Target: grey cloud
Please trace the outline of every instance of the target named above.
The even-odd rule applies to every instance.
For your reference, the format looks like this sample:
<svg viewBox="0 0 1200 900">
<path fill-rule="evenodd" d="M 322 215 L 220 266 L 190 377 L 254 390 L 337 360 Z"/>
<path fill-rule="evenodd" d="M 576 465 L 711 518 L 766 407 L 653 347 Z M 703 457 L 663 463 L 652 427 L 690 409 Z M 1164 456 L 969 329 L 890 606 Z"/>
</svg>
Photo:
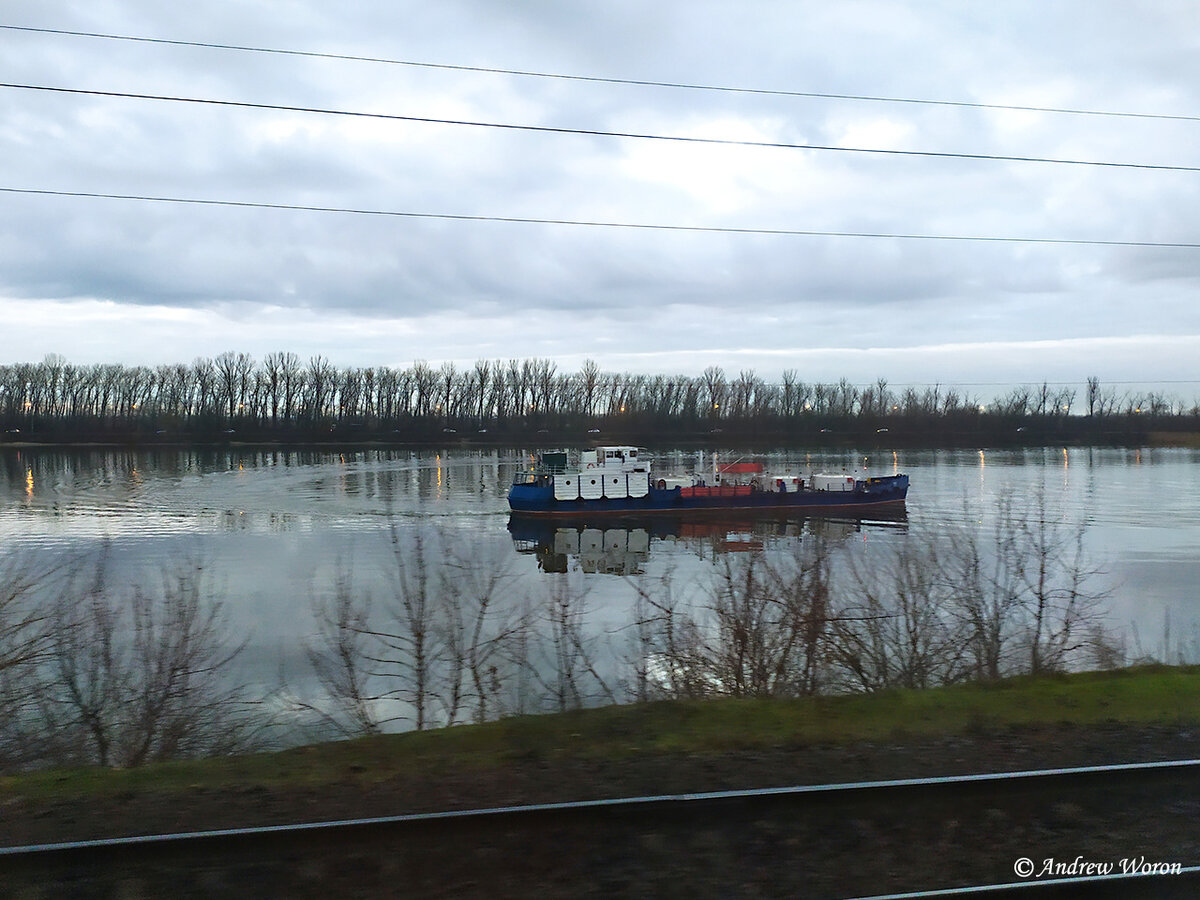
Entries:
<svg viewBox="0 0 1200 900">
<path fill-rule="evenodd" d="M 130 309 L 185 307 L 213 317 L 229 304 L 303 312 L 305 341 L 329 340 L 328 355 L 357 352 L 320 322 L 411 322 L 423 330 L 431 312 L 475 322 L 481 355 L 503 342 L 506 355 L 576 355 L 576 325 L 586 322 L 597 349 L 614 354 L 673 348 L 902 347 L 957 341 L 1092 338 L 1144 333 L 1151 309 L 1178 334 L 1200 335 L 1195 251 L 821 237 L 703 234 L 163 205 L 8 195 L 0 206 L 0 296 L 16 299 L 107 300 Z M 601 136 L 555 135 L 0 91 L 0 152 L 9 186 L 450 214 L 825 231 L 1131 240 L 1195 240 L 1195 173 L 1154 173 L 982 160 L 919 159 L 830 152 L 656 144 Z M 201 4 L 188 16 L 151 2 L 65 5 L 52 15 L 42 4 L 16 0 L 12 19 L 56 27 L 541 71 L 790 90 L 1191 113 L 1200 83 L 1190 3 L 967 6 L 957 3 L 637 3 L 619 0 L 603 8 L 550 2 L 314 3 Z M 639 87 L 7 33 L 9 80 L 451 118 L 902 149 L 1190 164 L 1196 124 Z M 435 345 L 424 331 L 412 354 L 473 356 L 469 334 Z M 113 327 L 112 353 L 130 358 L 143 351 Z M 629 322 L 656 322 L 656 336 Z"/>
</svg>

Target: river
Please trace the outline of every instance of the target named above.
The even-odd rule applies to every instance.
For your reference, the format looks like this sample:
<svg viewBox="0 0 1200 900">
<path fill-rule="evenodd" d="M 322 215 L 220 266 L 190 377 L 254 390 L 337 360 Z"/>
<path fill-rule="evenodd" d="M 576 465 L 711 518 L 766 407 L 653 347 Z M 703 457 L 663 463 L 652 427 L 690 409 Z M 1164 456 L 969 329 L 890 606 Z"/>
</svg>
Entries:
<svg viewBox="0 0 1200 900">
<path fill-rule="evenodd" d="M 676 584 L 697 580 L 738 550 L 785 547 L 806 533 L 822 532 L 843 547 L 883 546 L 976 524 L 986 532 L 1005 498 L 1034 498 L 1052 520 L 1085 524 L 1084 545 L 1104 602 L 1104 624 L 1122 643 L 1127 658 L 1152 657 L 1173 662 L 1200 660 L 1200 451 L 1192 449 L 1044 448 L 1018 450 L 761 451 L 770 471 L 836 471 L 866 468 L 875 473 L 907 472 L 912 482 L 903 520 L 756 522 L 585 529 L 544 534 L 510 533 L 505 494 L 514 473 L 529 466 L 531 455 L 525 450 L 269 450 L 237 447 L 216 450 L 6 449 L 0 454 L 0 549 L 30 558 L 58 553 L 78 559 L 104 550 L 108 577 L 118 585 L 148 584 L 180 560 L 203 566 L 213 595 L 223 598 L 232 631 L 246 640 L 242 669 L 265 683 L 277 672 L 303 683 L 307 666 L 304 649 L 316 631 L 314 612 L 344 584 L 381 607 L 395 594 L 396 556 L 411 561 L 418 540 L 432 563 L 473 571 L 475 578 L 501 572 L 503 590 L 512 603 L 537 602 L 557 579 L 570 579 L 586 593 L 590 634 L 610 647 L 609 669 L 615 673 L 627 636 L 633 582 L 649 583 L 671 572 Z M 695 453 L 651 449 L 660 466 L 682 473 L 698 464 Z"/>
</svg>

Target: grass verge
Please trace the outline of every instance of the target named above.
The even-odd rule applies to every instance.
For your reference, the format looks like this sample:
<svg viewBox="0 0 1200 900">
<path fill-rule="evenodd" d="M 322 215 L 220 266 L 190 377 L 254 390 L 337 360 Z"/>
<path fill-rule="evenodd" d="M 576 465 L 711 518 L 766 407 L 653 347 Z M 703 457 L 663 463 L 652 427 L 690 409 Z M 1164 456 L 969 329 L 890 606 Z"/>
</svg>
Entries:
<svg viewBox="0 0 1200 900">
<path fill-rule="evenodd" d="M 1200 723 L 1200 667 L 1148 666 L 1105 672 L 1011 679 L 988 685 L 962 685 L 926 690 L 893 690 L 866 695 L 803 698 L 791 700 L 722 700 L 661 702 L 511 718 L 486 724 L 358 739 L 237 757 L 160 763 L 127 770 L 92 768 L 46 771 L 0 778 L 0 797 L 75 798 L 135 792 L 170 793 L 177 791 L 252 786 L 310 788 L 353 781 L 362 784 L 421 773 L 431 776 L 469 769 L 502 767 L 516 760 L 607 759 L 658 753 L 717 754 L 765 747 L 901 740 L 907 736 L 939 736 L 1041 724 L 1157 723 L 1172 722 Z"/>
</svg>

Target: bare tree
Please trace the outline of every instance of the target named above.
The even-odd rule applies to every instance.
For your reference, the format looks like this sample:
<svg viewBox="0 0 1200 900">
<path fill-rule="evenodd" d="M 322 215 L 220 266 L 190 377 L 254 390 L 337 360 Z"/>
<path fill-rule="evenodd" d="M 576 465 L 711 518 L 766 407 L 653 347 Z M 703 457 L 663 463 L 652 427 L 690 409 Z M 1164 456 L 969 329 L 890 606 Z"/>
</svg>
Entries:
<svg viewBox="0 0 1200 900">
<path fill-rule="evenodd" d="M 826 543 L 814 538 L 799 545 L 792 557 L 772 563 L 762 551 L 735 559 L 726 555 L 712 589 L 710 610 L 715 619 L 715 633 L 706 648 L 713 679 L 723 693 L 738 696 L 795 696 L 814 692 L 819 686 L 821 646 L 828 622 L 829 585 L 828 550 Z"/>
<path fill-rule="evenodd" d="M 708 584 L 697 585 L 695 598 L 680 594 L 670 573 L 657 582 L 634 581 L 635 696 L 640 700 L 660 696 L 679 698 L 718 695 L 745 696 L 796 696 L 817 692 L 824 682 L 827 633 L 830 619 L 830 548 L 825 541 L 810 535 L 789 555 L 769 554 L 761 550 L 747 556 L 722 556 Z"/>
<path fill-rule="evenodd" d="M 298 699 L 293 702 L 298 711 L 316 714 L 323 725 L 330 727 L 339 735 L 349 737 L 379 733 L 388 722 L 380 713 L 379 702 L 368 668 L 368 641 L 370 637 L 370 597 L 355 590 L 350 567 L 339 564 L 331 600 L 325 604 L 314 602 L 313 609 L 318 631 L 315 640 L 306 643 L 305 654 L 328 702 Z"/>
<path fill-rule="evenodd" d="M 282 409 L 287 416 L 284 398 L 285 365 L 288 356 L 294 357 L 294 354 L 286 354 L 282 352 L 271 352 L 264 357 L 262 367 L 264 399 L 265 403 L 264 412 L 269 411 L 271 424 L 277 427 Z M 298 367 L 298 358 L 293 362 Z"/>
<path fill-rule="evenodd" d="M 26 553 L 12 550 L 0 551 L 0 671 L 28 665 L 44 657 L 49 643 L 52 617 L 44 604 L 38 602 L 37 588 L 49 579 L 60 575 L 63 567 L 60 561 L 39 564 Z"/>
<path fill-rule="evenodd" d="M 378 602 L 354 586 L 349 567 L 340 565 L 331 596 L 314 604 L 319 629 L 306 654 L 325 695 L 322 701 L 296 700 L 297 708 L 317 715 L 321 723 L 344 735 L 374 733 L 405 720 L 418 730 L 454 724 L 467 716 L 479 722 L 508 711 L 504 696 L 518 679 L 526 660 L 516 647 L 526 639 L 529 623 L 507 591 L 512 577 L 507 562 L 479 555 L 451 542 L 440 530 L 404 534 L 393 520 L 387 529 L 390 558 L 383 570 L 389 594 Z"/>
<path fill-rule="evenodd" d="M 1106 591 L 1091 586 L 1101 570 L 1089 562 L 1084 551 L 1085 521 L 1070 524 L 1061 516 L 1054 516 L 1048 511 L 1044 493 L 1039 492 L 1033 505 L 1016 524 L 1025 562 L 1021 569 L 1022 602 L 1027 620 L 1028 670 L 1033 674 L 1062 670 L 1073 653 L 1095 639 Z"/>
<path fill-rule="evenodd" d="M 1017 505 L 1010 496 L 998 499 L 992 535 L 986 541 L 980 532 L 964 528 L 955 533 L 942 556 L 939 571 L 952 598 L 953 609 L 964 631 L 966 651 L 977 679 L 992 680 L 1014 673 L 1054 671 L 1065 667 L 1073 654 L 1087 645 L 1084 636 L 1103 634 L 1100 622 L 1105 591 L 1093 586 L 1099 570 L 1088 562 L 1083 545 L 1086 523 L 1071 524 L 1048 511 L 1045 491 L 1040 491 L 1024 505 Z"/>
<path fill-rule="evenodd" d="M 488 418 L 491 411 L 489 404 L 489 390 L 492 374 L 491 362 L 483 358 L 476 360 L 471 376 L 473 385 L 474 413 L 477 425 L 482 425 Z"/>
<path fill-rule="evenodd" d="M 673 572 L 669 571 L 653 581 L 643 574 L 631 579 L 635 595 L 634 616 L 635 644 L 632 661 L 635 700 L 642 701 L 664 697 L 673 699 L 700 698 L 712 692 L 714 688 L 705 652 L 703 638 L 691 600 L 686 594 L 680 597 Z"/>
<path fill-rule="evenodd" d="M 726 398 L 727 387 L 725 374 L 722 368 L 718 366 L 709 366 L 704 371 L 701 377 L 704 390 L 705 408 L 704 415 L 716 420 L 721 417 L 721 407 Z"/>
<path fill-rule="evenodd" d="M 66 577 L 70 566 L 59 559 L 38 561 L 31 554 L 10 549 L 0 553 L 0 770 L 23 766 L 42 756 L 46 736 L 36 713 L 34 685 L 53 648 L 54 618 L 47 600 Z"/>
<path fill-rule="evenodd" d="M 106 554 L 102 552 L 89 576 L 78 578 L 53 607 L 53 635 L 47 670 L 36 690 L 45 727 L 62 735 L 60 742 L 74 760 L 131 767 L 155 760 L 236 752 L 254 746 L 260 718 L 242 686 L 231 681 L 228 668 L 244 646 L 232 644 L 222 607 L 207 591 L 203 566 L 192 559 L 163 570 L 156 594 L 137 587 L 130 596 L 114 593 L 107 573 Z"/>
<path fill-rule="evenodd" d="M 958 530 L 941 558 L 940 573 L 954 599 L 953 611 L 964 634 L 966 648 L 976 680 L 993 681 L 1012 673 L 1012 647 L 1020 601 L 1020 571 L 1021 552 L 1013 527 L 1012 499 L 1002 496 L 998 501 L 994 529 L 989 542 L 976 530 L 965 527 Z M 974 519 L 967 509 L 966 522 Z"/>
<path fill-rule="evenodd" d="M 602 377 L 598 364 L 590 358 L 584 361 L 579 372 L 581 411 L 586 416 L 593 416 L 596 412 L 596 398 Z"/>
<path fill-rule="evenodd" d="M 513 578 L 510 556 L 481 555 L 477 546 L 469 554 L 465 545 L 459 544 L 448 551 L 447 593 L 441 627 L 449 661 L 446 677 L 448 695 L 443 705 L 451 722 L 464 704 L 469 705 L 474 722 L 481 722 L 503 711 L 503 694 L 513 674 L 506 662 L 511 656 L 511 644 L 529 628 L 529 621 L 511 601 L 510 585 Z"/>
<path fill-rule="evenodd" d="M 254 367 L 254 358 L 246 353 L 227 351 L 217 356 L 214 361 L 218 388 L 227 408 L 227 419 L 232 423 L 236 418 L 240 418 L 244 409 Z"/>
<path fill-rule="evenodd" d="M 944 580 L 939 576 L 940 562 L 937 539 L 909 535 L 904 541 L 871 548 L 847 560 L 848 575 L 836 615 L 830 618 L 829 653 L 851 688 L 868 691 L 894 687 L 925 688 L 956 682 L 970 674 L 964 658 L 967 632 L 951 614 L 950 599 Z"/>
<path fill-rule="evenodd" d="M 320 354 L 310 358 L 308 367 L 304 374 L 304 384 L 306 389 L 305 414 L 310 423 L 315 424 L 332 414 L 334 402 L 337 371 L 330 362 Z"/>
<path fill-rule="evenodd" d="M 543 687 L 554 710 L 563 711 L 580 707 L 600 696 L 613 704 L 618 701 L 613 689 L 599 671 L 595 659 L 595 641 L 587 635 L 587 589 L 567 577 L 556 577 L 548 583 L 542 606 L 543 621 L 548 629 L 543 641 L 543 665 L 533 665 L 533 676 Z"/>
<path fill-rule="evenodd" d="M 436 683 L 436 667 L 441 649 L 438 642 L 440 636 L 436 625 L 437 603 L 441 593 L 436 581 L 440 575 L 432 570 L 431 549 L 425 536 L 418 530 L 409 543 L 402 542 L 400 533 L 393 519 L 389 524 L 390 547 L 393 560 L 387 571 L 391 586 L 391 595 L 385 603 L 384 622 L 370 630 L 375 643 L 368 658 L 376 667 L 374 673 L 386 679 L 390 686 L 380 696 L 403 700 L 411 709 L 411 719 L 415 728 L 419 731 L 431 726 Z"/>
</svg>

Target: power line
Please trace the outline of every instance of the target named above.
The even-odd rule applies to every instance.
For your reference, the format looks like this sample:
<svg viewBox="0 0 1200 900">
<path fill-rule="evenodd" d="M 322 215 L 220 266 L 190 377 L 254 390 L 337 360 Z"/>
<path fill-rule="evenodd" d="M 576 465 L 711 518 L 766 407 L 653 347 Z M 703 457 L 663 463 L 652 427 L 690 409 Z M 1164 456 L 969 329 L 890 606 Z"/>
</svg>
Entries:
<svg viewBox="0 0 1200 900">
<path fill-rule="evenodd" d="M 993 387 L 1014 386 L 1019 387 L 1060 386 L 1072 386 L 1087 382 L 1085 380 L 1051 381 L 1040 379 L 1029 381 L 1012 380 L 1006 381 L 956 382 L 888 382 L 887 387 L 937 386 L 940 384 L 948 388 L 969 387 Z M 1100 379 L 1100 387 L 1151 384 L 1200 384 L 1200 379 L 1176 379 L 1112 380 Z M 851 384 L 856 387 L 868 387 L 875 386 L 877 382 L 858 382 Z"/>
<path fill-rule="evenodd" d="M 0 88 L 64 94 L 209 105 L 223 107 L 409 122 L 498 129 L 518 131 L 698 144 L 869 154 L 890 156 L 1015 162 L 1179 172 L 1200 172 L 1200 166 L 1184 166 L 989 154 L 848 147 L 829 145 L 710 138 L 505 123 L 331 109 L 177 96 L 36 85 L 17 83 L 0 83 Z"/>
<path fill-rule="evenodd" d="M 1200 249 L 1200 243 L 1016 237 L 970 235 L 955 235 L 729 227 L 719 226 L 699 226 L 588 220 L 438 213 L 227 200 L 7 187 L 0 186 L 0 192 L 14 194 L 223 207 L 345 214 L 381 217 L 584 227 L 702 233 L 808 237 L 828 237 L 1057 245 L 1182 249 Z"/>
<path fill-rule="evenodd" d="M 1048 113 L 1087 116 L 1133 118 L 1178 121 L 1200 121 L 1200 116 L 1109 111 L 1062 107 L 1048 107 L 946 100 L 723 86 L 681 82 L 551 73 L 492 67 L 461 65 L 344 54 L 208 42 L 190 41 L 12 25 L 0 25 L 0 29 L 26 32 L 174 46 L 179 46 L 391 65 L 408 67 L 633 86 L 655 87 L 696 91 L 815 99 L 940 106 L 973 109 Z"/>
</svg>

